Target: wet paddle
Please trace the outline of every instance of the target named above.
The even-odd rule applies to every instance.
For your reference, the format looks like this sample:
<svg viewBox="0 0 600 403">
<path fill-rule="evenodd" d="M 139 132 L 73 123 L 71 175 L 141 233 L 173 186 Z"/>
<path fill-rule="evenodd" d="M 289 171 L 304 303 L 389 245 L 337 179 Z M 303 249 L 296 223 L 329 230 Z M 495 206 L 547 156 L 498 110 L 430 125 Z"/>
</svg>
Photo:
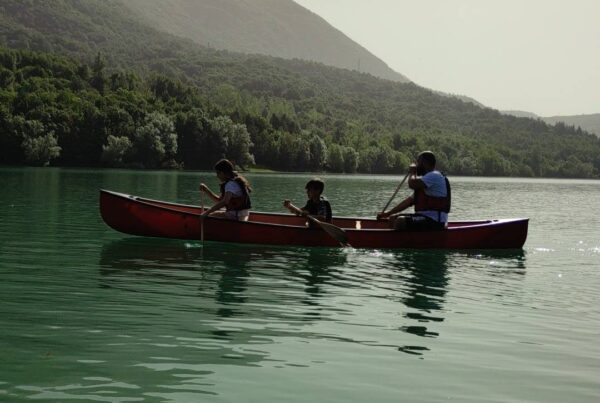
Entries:
<svg viewBox="0 0 600 403">
<path fill-rule="evenodd" d="M 352 246 L 348 242 L 347 236 L 346 232 L 342 229 L 332 224 L 320 221 L 314 217 L 310 215 L 305 216 L 312 222 L 317 225 L 325 231 L 329 235 L 337 241 L 343 246 Z"/>
<path fill-rule="evenodd" d="M 400 183 L 391 197 L 388 201 L 384 208 L 382 209 L 381 213 L 385 213 L 386 210 L 389 206 L 392 201 L 395 197 L 398 192 L 408 177 L 410 173 L 411 172 L 407 173 L 403 180 Z"/>
</svg>

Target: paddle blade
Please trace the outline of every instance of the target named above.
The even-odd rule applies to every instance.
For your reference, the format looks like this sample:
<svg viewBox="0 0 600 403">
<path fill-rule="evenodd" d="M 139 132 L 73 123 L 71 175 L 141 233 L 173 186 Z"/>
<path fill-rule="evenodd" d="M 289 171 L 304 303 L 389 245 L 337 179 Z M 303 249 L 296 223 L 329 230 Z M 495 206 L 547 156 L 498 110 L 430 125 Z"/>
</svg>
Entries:
<svg viewBox="0 0 600 403">
<path fill-rule="evenodd" d="M 332 224 L 320 221 L 313 217 L 309 215 L 307 216 L 311 221 L 319 226 L 333 238 L 341 244 L 345 246 L 350 244 L 348 242 L 347 233 L 342 229 Z"/>
<path fill-rule="evenodd" d="M 348 244 L 348 240 L 347 233 L 342 229 L 336 226 L 326 223 L 321 223 L 322 226 L 325 231 L 332 237 L 337 240 L 337 241 L 343 245 L 347 245 Z"/>
</svg>

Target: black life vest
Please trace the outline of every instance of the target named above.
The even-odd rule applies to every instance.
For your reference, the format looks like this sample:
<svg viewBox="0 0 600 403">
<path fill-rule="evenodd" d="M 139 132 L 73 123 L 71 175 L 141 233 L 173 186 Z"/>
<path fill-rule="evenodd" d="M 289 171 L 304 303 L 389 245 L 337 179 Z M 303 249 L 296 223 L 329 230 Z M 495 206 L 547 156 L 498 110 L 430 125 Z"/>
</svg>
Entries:
<svg viewBox="0 0 600 403">
<path fill-rule="evenodd" d="M 331 206 L 329 202 L 325 197 L 321 196 L 319 201 L 315 203 L 311 199 L 307 200 L 306 205 L 302 208 L 308 211 L 309 214 L 314 215 L 321 216 L 325 217 L 325 222 L 331 222 L 332 218 L 332 213 Z"/>
<path fill-rule="evenodd" d="M 425 193 L 425 189 L 419 189 L 415 190 L 413 198 L 414 198 L 414 206 L 415 212 L 426 211 L 435 211 L 449 213 L 451 206 L 451 189 L 450 184 L 446 176 L 442 174 L 444 178 L 446 186 L 447 194 L 445 197 L 438 197 L 430 196 Z"/>
<path fill-rule="evenodd" d="M 228 181 L 220 184 L 221 198 L 225 197 L 225 188 L 226 184 L 230 181 L 234 181 L 239 185 L 242 190 L 242 196 L 232 196 L 229 202 L 226 206 L 226 211 L 231 211 L 251 209 L 251 202 L 248 189 L 242 179 L 236 176 Z"/>
</svg>

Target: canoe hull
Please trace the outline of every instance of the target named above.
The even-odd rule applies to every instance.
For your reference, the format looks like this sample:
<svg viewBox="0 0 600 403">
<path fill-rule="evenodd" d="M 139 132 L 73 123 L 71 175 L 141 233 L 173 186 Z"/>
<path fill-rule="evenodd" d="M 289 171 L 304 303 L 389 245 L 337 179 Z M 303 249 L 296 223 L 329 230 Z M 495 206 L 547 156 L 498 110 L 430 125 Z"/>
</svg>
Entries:
<svg viewBox="0 0 600 403">
<path fill-rule="evenodd" d="M 132 235 L 197 240 L 202 239 L 202 225 L 204 240 L 211 241 L 276 245 L 313 246 L 335 247 L 340 245 L 320 228 L 308 228 L 303 218 L 285 214 L 252 212 L 249 222 L 242 222 L 210 217 L 201 220 L 200 215 L 202 211 L 200 207 L 151 200 L 105 190 L 100 190 L 100 212 L 105 223 L 115 230 Z M 430 249 L 505 249 L 522 248 L 527 236 L 528 219 L 509 219 L 461 222 L 452 222 L 446 231 L 394 231 L 387 228 L 387 223 L 372 219 L 341 217 L 333 219 L 333 224 L 342 228 L 347 232 L 349 244 L 356 248 L 407 248 Z M 361 229 L 355 229 L 357 221 L 360 221 Z"/>
</svg>

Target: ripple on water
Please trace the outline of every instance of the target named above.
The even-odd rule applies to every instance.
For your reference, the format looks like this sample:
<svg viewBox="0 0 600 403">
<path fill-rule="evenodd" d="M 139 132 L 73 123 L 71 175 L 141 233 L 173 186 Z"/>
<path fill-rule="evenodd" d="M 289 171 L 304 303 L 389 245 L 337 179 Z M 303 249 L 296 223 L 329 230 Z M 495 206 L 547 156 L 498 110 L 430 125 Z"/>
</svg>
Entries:
<svg viewBox="0 0 600 403">
<path fill-rule="evenodd" d="M 213 180 L 212 173 L 107 171 L 80 173 L 76 170 L 28 170 L 6 175 L 0 168 L 0 180 L 17 193 L 0 193 L 0 203 L 15 206 L 0 213 L 0 274 L 2 278 L 0 343 L 11 347 L 2 351 L 0 374 L 0 400 L 164 401 L 226 400 L 231 401 L 438 401 L 451 399 L 462 401 L 511 401 L 599 401 L 595 368 L 600 358 L 597 303 L 599 296 L 597 218 L 588 212 L 598 211 L 597 184 L 564 182 L 491 179 L 454 179 L 458 220 L 500 215 L 531 217 L 529 238 L 523 251 L 407 251 L 271 247 L 138 238 L 120 235 L 104 225 L 97 213 L 97 188 L 106 187 L 162 199 L 195 202 L 198 179 Z M 385 196 L 392 178 L 346 177 L 326 178 L 333 203 L 343 215 L 365 210 L 364 197 Z M 253 176 L 257 206 L 272 206 L 282 192 L 301 197 L 306 175 Z M 556 200 L 551 212 L 539 205 L 538 200 Z M 485 201 L 509 199 L 515 205 L 503 206 Z M 577 198 L 586 193 L 584 208 Z"/>
</svg>

